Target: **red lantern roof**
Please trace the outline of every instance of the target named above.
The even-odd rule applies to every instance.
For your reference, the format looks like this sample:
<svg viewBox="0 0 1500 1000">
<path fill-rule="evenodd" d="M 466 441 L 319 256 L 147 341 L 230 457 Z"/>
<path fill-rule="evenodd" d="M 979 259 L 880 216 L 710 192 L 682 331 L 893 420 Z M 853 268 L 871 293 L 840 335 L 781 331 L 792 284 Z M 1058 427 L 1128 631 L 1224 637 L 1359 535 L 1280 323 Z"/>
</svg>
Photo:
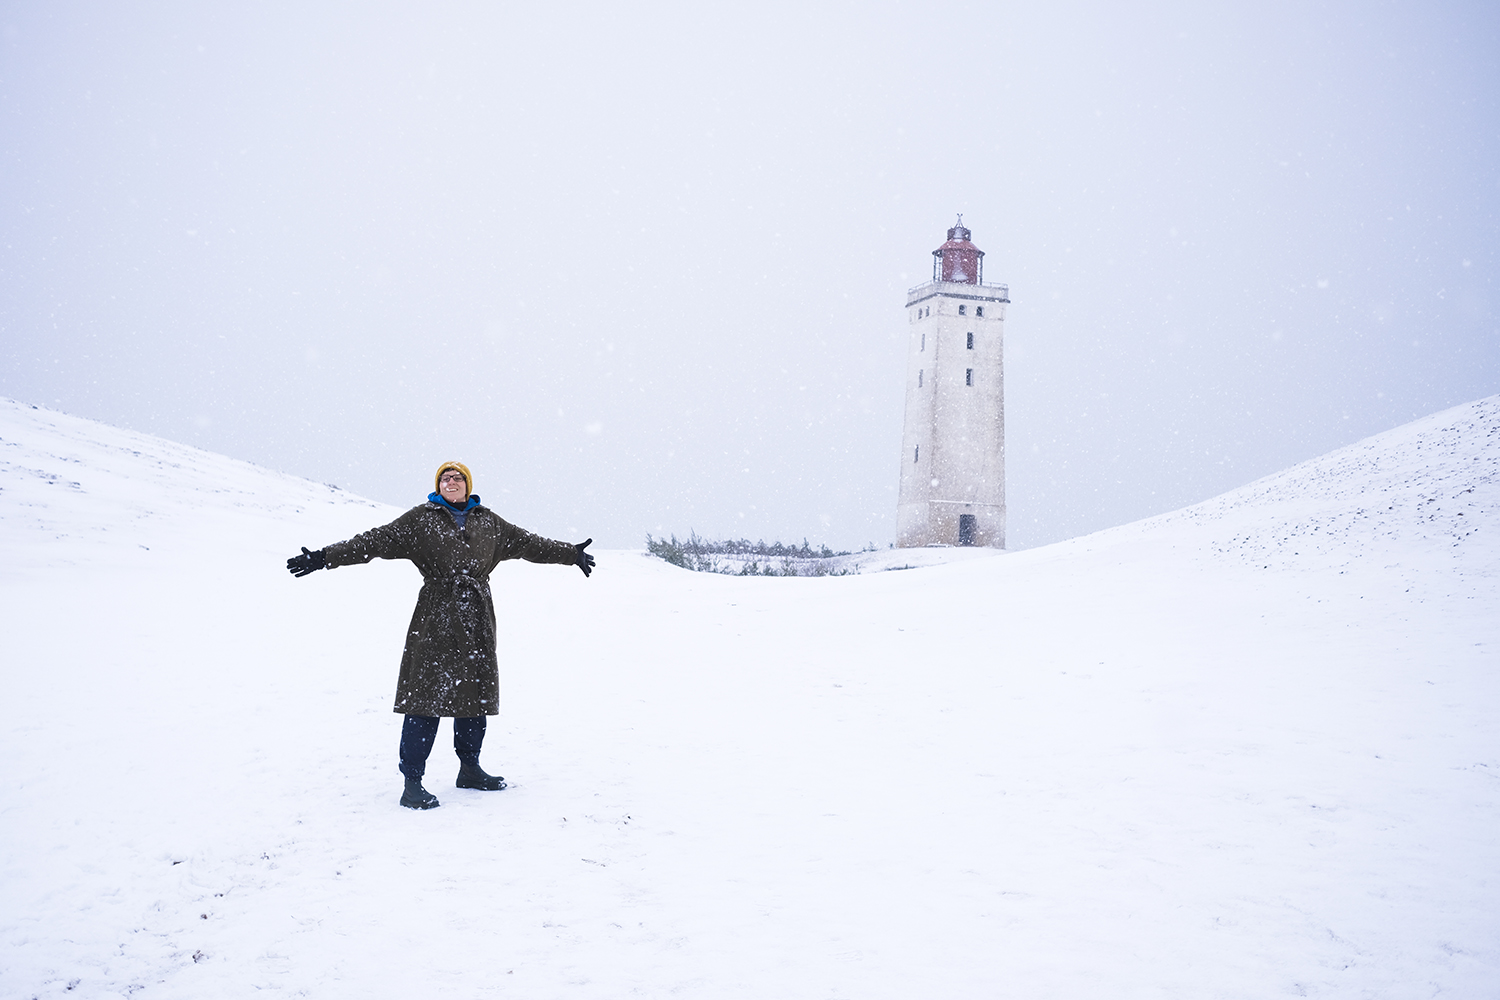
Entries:
<svg viewBox="0 0 1500 1000">
<path fill-rule="evenodd" d="M 984 252 L 978 249 L 970 240 L 971 231 L 963 226 L 961 213 L 955 226 L 947 230 L 947 241 L 934 251 L 934 280 L 939 281 L 975 284 L 981 283 Z"/>
</svg>

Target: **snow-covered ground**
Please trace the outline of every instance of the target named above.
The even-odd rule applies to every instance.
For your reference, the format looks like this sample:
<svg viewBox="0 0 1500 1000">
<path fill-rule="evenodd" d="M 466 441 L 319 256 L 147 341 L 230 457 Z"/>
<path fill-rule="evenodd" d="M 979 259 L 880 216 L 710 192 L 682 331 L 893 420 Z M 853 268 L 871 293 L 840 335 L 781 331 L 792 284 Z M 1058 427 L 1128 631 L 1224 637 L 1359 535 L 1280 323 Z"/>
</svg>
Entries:
<svg viewBox="0 0 1500 1000">
<path fill-rule="evenodd" d="M 9 401 L 0 401 L 0 581 L 7 723 L 0 738 L 0 996 L 303 997 L 1121 998 L 1500 997 L 1500 396 L 1418 421 L 1186 510 L 1041 549 L 892 573 L 822 579 L 740 578 L 687 573 L 633 551 L 603 551 L 591 580 L 570 568 L 507 563 L 493 577 L 503 633 L 504 714 L 492 723 L 483 762 L 513 783 L 500 794 L 455 790 L 446 723 L 427 780 L 444 804 L 430 813 L 400 809 L 392 689 L 418 576 L 408 564 L 378 563 L 291 579 L 284 558 L 389 519 L 397 510 L 222 457 Z"/>
</svg>

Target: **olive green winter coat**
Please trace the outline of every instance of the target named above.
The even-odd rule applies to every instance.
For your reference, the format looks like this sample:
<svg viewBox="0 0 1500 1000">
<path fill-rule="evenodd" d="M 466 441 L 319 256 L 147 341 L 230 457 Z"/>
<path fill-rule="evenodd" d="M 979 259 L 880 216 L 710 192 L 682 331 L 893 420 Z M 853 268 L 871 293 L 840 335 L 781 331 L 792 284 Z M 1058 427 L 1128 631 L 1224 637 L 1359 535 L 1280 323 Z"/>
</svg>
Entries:
<svg viewBox="0 0 1500 1000">
<path fill-rule="evenodd" d="M 540 537 L 506 522 L 483 505 L 469 509 L 462 529 L 442 503 L 428 502 L 413 508 L 392 522 L 324 548 L 327 568 L 366 563 L 376 558 L 411 560 L 425 578 L 407 634 L 394 706 L 394 712 L 436 717 L 473 717 L 499 714 L 499 683 L 496 650 L 496 620 L 489 582 L 490 572 L 503 560 L 519 558 L 538 563 L 574 564 L 578 555 L 575 545 Z"/>
</svg>

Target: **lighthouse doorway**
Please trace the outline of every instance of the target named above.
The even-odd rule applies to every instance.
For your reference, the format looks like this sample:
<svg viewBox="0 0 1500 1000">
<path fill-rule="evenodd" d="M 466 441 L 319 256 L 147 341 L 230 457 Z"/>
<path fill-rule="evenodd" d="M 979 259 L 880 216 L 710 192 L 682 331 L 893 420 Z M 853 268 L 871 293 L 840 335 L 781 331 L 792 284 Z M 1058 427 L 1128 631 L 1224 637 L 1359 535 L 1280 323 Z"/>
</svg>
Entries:
<svg viewBox="0 0 1500 1000">
<path fill-rule="evenodd" d="M 959 534 L 958 545 L 963 546 L 971 546 L 975 544 L 975 537 L 977 525 L 977 519 L 975 515 L 967 514 L 960 514 L 959 519 Z"/>
</svg>

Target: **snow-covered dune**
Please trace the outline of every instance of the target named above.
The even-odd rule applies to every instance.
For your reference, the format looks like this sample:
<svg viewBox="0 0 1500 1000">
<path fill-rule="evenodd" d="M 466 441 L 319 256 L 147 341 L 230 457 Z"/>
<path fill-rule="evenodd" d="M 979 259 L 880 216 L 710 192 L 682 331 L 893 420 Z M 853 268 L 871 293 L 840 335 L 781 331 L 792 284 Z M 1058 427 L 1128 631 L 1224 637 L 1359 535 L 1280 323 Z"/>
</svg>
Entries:
<svg viewBox="0 0 1500 1000">
<path fill-rule="evenodd" d="M 394 510 L 239 462 L 9 401 L 0 401 L 0 580 L 8 706 L 0 796 L 0 995 L 20 996 L 990 997 L 1490 996 L 1500 978 L 1500 682 L 1496 671 L 1500 402 L 1493 397 L 1418 421 L 1193 507 L 1056 546 L 897 573 L 825 579 L 735 578 L 686 573 L 634 552 L 602 552 L 591 580 L 569 568 L 506 564 L 495 574 L 506 703 L 487 740 L 484 763 L 514 785 L 490 795 L 452 788 L 445 726 L 428 777 L 444 806 L 428 814 L 399 809 L 391 692 L 418 577 L 408 565 L 379 563 L 290 579 L 283 558 L 390 518 Z"/>
<path fill-rule="evenodd" d="M 1500 397 L 1488 397 L 1378 435 L 1184 510 L 1142 522 L 1143 530 L 1179 531 L 1185 523 L 1203 527 L 1210 550 L 1231 554 L 1253 568 L 1346 569 L 1363 562 L 1409 560 L 1408 570 L 1492 574 L 1500 570 L 1500 540 L 1493 537 L 1500 500 Z"/>
<path fill-rule="evenodd" d="M 340 524 L 338 515 L 348 511 L 355 526 L 390 510 L 327 485 L 317 484 L 148 435 L 128 431 L 0 397 L 0 532 L 7 554 L 1 573 L 23 574 L 41 566 L 117 564 L 123 558 L 132 566 L 149 565 L 136 551 L 198 552 L 211 534 L 229 526 L 240 536 L 268 534 L 303 517 L 318 523 Z"/>
<path fill-rule="evenodd" d="M 1330 453 L 1193 506 L 1055 546 L 1053 551 L 1070 553 L 1140 540 L 1197 551 L 1206 557 L 1225 556 L 1256 569 L 1345 570 L 1355 565 L 1411 559 L 1410 568 L 1462 574 L 1500 572 L 1500 540 L 1493 537 L 1500 500 L 1500 396 L 1493 396 L 1444 411 Z"/>
</svg>

